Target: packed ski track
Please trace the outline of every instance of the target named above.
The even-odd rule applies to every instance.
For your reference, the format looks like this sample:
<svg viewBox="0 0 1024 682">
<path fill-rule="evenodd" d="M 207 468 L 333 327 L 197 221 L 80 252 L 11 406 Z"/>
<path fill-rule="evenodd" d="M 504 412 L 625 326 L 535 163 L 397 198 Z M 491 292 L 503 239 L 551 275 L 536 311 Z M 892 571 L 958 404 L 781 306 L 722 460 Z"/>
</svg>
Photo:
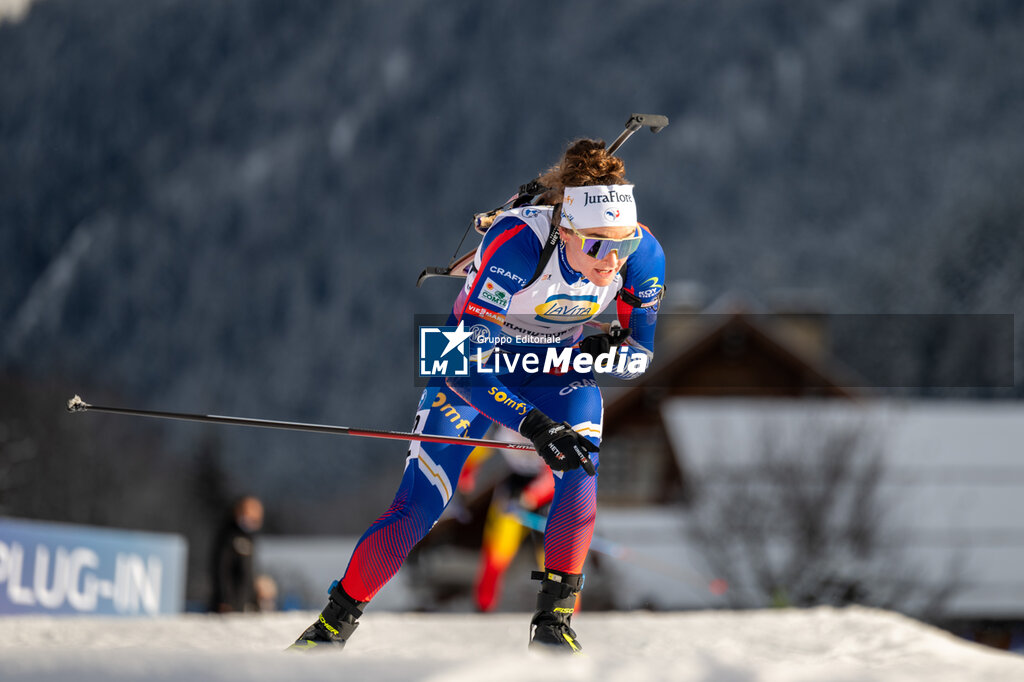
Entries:
<svg viewBox="0 0 1024 682">
<path fill-rule="evenodd" d="M 672 680 L 714 682 L 873 681 L 986 682 L 1024 679 L 1024 657 L 978 646 L 902 616 L 879 610 L 818 608 L 809 610 L 667 613 L 581 613 L 574 624 L 587 652 L 575 657 L 544 655 L 526 650 L 526 614 L 481 615 L 369 613 L 345 651 L 318 653 L 284 652 L 286 645 L 313 619 L 313 613 L 297 612 L 246 616 L 188 615 L 155 619 L 21 616 L 0 618 L 0 678 L 7 682 L 101 682 L 127 680 L 165 681 L 334 679 L 387 681 L 426 680 L 446 681 L 509 680 Z"/>
</svg>

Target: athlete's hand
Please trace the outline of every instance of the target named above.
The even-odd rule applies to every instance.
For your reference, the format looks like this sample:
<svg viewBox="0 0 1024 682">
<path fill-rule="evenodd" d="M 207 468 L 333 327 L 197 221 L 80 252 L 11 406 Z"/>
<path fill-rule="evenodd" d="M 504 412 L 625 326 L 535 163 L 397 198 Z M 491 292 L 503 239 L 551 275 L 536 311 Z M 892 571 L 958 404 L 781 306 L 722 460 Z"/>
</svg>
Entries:
<svg viewBox="0 0 1024 682">
<path fill-rule="evenodd" d="M 596 470 L 588 452 L 598 452 L 599 448 L 572 428 L 567 422 L 556 423 L 538 409 L 533 409 L 524 418 L 519 429 L 521 434 L 532 441 L 537 452 L 553 470 L 563 471 L 582 467 L 588 475 L 595 476 Z"/>
<path fill-rule="evenodd" d="M 598 334 L 585 337 L 579 343 L 579 350 L 594 357 L 609 352 L 612 347 L 620 345 L 629 336 L 630 328 L 614 328 L 610 333 Z"/>
</svg>

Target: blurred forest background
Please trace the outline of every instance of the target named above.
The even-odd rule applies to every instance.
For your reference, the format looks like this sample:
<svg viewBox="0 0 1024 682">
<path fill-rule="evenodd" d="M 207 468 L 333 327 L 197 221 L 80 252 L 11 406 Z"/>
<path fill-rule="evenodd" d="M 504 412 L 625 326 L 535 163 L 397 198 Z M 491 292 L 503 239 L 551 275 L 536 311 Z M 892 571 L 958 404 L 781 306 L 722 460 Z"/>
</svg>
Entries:
<svg viewBox="0 0 1024 682">
<path fill-rule="evenodd" d="M 922 3 L 915 0 L 640 0 L 618 3 L 235 0 L 38 0 L 21 16 L 0 19 L 0 514 L 183 532 L 196 548 L 232 496 L 251 491 L 266 500 L 268 532 L 358 532 L 387 505 L 405 460 L 402 443 L 63 413 L 73 392 L 93 403 L 398 429 L 408 429 L 419 391 L 413 386 L 412 314 L 445 312 L 458 287 L 449 280 L 414 287 L 421 268 L 448 262 L 472 213 L 493 207 L 555 160 L 576 136 L 614 138 L 631 112 L 667 114 L 672 124 L 657 136 L 639 132 L 622 151 L 644 221 L 656 231 L 668 254 L 670 283 L 689 282 L 708 298 L 739 291 L 766 303 L 800 293 L 832 313 L 1015 313 L 1019 340 L 1024 306 L 1024 0 L 992 0 Z M 936 339 L 922 333 L 919 355 L 870 359 L 900 368 L 934 357 Z M 1015 386 L 956 393 L 980 398 L 1024 396 L 1018 341 Z M 856 348 L 842 358 L 857 367 Z"/>
</svg>

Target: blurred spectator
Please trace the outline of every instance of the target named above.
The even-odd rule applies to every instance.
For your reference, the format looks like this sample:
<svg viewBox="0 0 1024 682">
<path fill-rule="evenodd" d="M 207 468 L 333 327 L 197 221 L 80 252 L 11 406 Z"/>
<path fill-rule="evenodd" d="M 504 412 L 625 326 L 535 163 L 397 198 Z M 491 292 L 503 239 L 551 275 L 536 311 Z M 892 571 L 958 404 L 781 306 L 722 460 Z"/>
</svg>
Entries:
<svg viewBox="0 0 1024 682">
<path fill-rule="evenodd" d="M 213 552 L 212 578 L 213 590 L 210 610 L 222 613 L 253 611 L 261 610 L 256 588 L 253 557 L 254 549 L 254 534 L 262 527 L 264 511 L 261 501 L 254 496 L 244 496 L 236 501 L 216 536 Z"/>
<path fill-rule="evenodd" d="M 277 611 L 277 601 L 279 593 L 277 584 L 273 577 L 267 574 L 261 574 L 255 577 L 255 593 L 259 611 L 264 612 Z"/>
</svg>

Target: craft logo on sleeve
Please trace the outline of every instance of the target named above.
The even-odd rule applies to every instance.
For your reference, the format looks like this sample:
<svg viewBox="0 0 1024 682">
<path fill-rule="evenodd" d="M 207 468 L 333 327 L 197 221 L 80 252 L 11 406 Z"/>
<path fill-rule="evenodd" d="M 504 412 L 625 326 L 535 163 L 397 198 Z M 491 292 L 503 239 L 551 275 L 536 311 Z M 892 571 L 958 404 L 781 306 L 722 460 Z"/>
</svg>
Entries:
<svg viewBox="0 0 1024 682">
<path fill-rule="evenodd" d="M 481 299 L 498 307 L 502 310 L 507 310 L 509 306 L 511 297 L 508 292 L 488 276 L 482 286 L 479 295 Z"/>
<path fill-rule="evenodd" d="M 469 376 L 469 339 L 473 334 L 472 330 L 466 330 L 463 321 L 457 327 L 447 326 L 419 326 L 419 376 L 424 377 L 444 376 L 448 377 Z"/>
</svg>

